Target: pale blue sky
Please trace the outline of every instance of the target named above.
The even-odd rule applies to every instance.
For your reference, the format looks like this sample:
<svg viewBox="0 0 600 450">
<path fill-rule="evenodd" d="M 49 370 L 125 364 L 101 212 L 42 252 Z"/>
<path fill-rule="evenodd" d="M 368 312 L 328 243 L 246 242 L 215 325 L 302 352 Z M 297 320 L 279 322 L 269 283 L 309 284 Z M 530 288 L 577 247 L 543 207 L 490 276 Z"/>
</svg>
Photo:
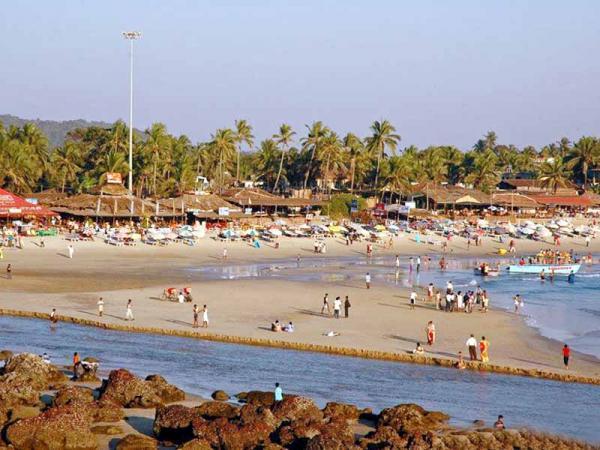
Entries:
<svg viewBox="0 0 600 450">
<path fill-rule="evenodd" d="M 501 142 L 539 146 L 561 138 L 600 133 L 600 1 L 521 1 L 279 0 L 164 0 L 32 1 L 3 1 L 0 17 L 0 111 L 28 118 L 61 119 L 85 118 L 110 121 L 128 117 L 128 45 L 121 37 L 121 30 L 141 30 L 144 36 L 136 45 L 136 127 L 144 128 L 154 121 L 164 121 L 171 132 L 188 134 L 194 141 L 207 139 L 217 127 L 231 126 L 236 118 L 245 118 L 254 126 L 257 138 L 269 137 L 284 120 L 303 134 L 305 124 L 321 119 L 341 134 L 351 130 L 365 136 L 371 121 L 387 117 L 397 128 L 404 145 L 453 144 L 466 149 L 488 130 L 496 130 Z"/>
</svg>

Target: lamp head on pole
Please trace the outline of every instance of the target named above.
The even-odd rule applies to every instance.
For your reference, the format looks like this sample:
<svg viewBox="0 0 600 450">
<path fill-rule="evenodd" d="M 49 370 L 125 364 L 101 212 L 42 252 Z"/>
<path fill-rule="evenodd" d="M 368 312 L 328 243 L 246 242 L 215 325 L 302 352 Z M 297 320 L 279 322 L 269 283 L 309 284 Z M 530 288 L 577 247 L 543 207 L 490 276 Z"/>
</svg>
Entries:
<svg viewBox="0 0 600 450">
<path fill-rule="evenodd" d="M 135 40 L 141 38 L 141 32 L 137 31 L 125 31 L 127 32 L 122 32 L 123 38 L 130 40 Z"/>
</svg>

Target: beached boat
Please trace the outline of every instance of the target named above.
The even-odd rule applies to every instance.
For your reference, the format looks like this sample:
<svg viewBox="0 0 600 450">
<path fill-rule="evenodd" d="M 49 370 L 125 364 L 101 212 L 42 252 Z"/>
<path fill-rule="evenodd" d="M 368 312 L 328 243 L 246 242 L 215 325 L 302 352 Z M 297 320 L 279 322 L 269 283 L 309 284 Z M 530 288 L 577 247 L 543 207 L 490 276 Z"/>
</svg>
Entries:
<svg viewBox="0 0 600 450">
<path fill-rule="evenodd" d="M 551 274 L 552 272 L 557 275 L 568 275 L 572 272 L 577 273 L 581 267 L 581 264 L 530 264 L 520 265 L 516 264 L 507 266 L 507 271 L 510 273 L 530 273 L 539 274 L 543 271 L 547 274 Z"/>
</svg>

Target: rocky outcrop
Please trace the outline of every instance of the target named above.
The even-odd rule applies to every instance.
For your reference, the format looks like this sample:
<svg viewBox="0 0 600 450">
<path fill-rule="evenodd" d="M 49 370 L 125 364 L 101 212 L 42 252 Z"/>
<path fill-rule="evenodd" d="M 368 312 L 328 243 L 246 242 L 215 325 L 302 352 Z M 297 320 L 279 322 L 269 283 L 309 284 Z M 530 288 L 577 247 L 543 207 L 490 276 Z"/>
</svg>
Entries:
<svg viewBox="0 0 600 450">
<path fill-rule="evenodd" d="M 123 407 L 130 408 L 151 408 L 175 401 L 182 400 L 185 398 L 185 394 L 179 389 L 169 384 L 161 376 L 151 376 L 144 380 L 137 377 L 130 372 L 124 369 L 112 370 L 107 380 L 104 380 L 100 391 L 100 400 L 109 399 Z"/>
<path fill-rule="evenodd" d="M 56 394 L 53 400 L 53 406 L 59 406 L 72 405 L 90 416 L 94 422 L 117 422 L 123 418 L 123 411 L 120 405 L 108 399 L 102 399 L 98 401 L 94 400 L 93 391 L 88 388 L 71 386 L 59 390 Z"/>
<path fill-rule="evenodd" d="M 243 392 L 236 395 L 236 397 L 240 402 L 244 403 L 260 405 L 269 407 L 273 405 L 274 401 L 274 396 L 273 392 L 255 391 L 251 391 L 249 392 Z"/>
<path fill-rule="evenodd" d="M 145 380 L 153 389 L 156 393 L 161 399 L 163 403 L 171 403 L 185 400 L 185 392 L 179 388 L 175 386 L 168 383 L 165 378 L 159 375 L 149 375 Z"/>
<path fill-rule="evenodd" d="M 53 402 L 53 406 L 61 406 L 73 403 L 90 403 L 94 401 L 94 396 L 92 390 L 88 388 L 70 386 L 72 387 L 61 388 L 55 395 Z"/>
<path fill-rule="evenodd" d="M 97 448 L 97 441 L 90 429 L 91 419 L 86 413 L 70 405 L 49 409 L 36 417 L 20 420 L 8 426 L 5 432 L 8 443 L 20 450 L 50 449 L 55 450 L 89 450 Z"/>
<path fill-rule="evenodd" d="M 339 419 L 349 421 L 356 421 L 360 416 L 363 412 L 354 405 L 334 402 L 328 402 L 323 410 L 323 414 L 326 418 L 335 419 Z"/>
<path fill-rule="evenodd" d="M 435 431 L 443 427 L 450 416 L 440 412 L 430 412 L 415 404 L 402 404 L 391 408 L 387 408 L 381 411 L 376 427 L 385 426 L 389 426 L 396 430 L 400 435 L 407 434 L 422 434 L 431 431 Z"/>
<path fill-rule="evenodd" d="M 293 422 L 297 422 L 301 421 L 306 422 L 320 422 L 323 418 L 323 413 L 314 402 L 311 398 L 296 396 L 298 397 L 286 396 L 283 400 L 273 405 L 272 411 L 276 418 L 281 421 Z"/>
<path fill-rule="evenodd" d="M 201 439 L 194 439 L 190 441 L 189 441 L 178 447 L 178 450 L 212 450 L 212 446 L 205 440 Z"/>
<path fill-rule="evenodd" d="M 200 416 L 199 412 L 195 409 L 180 405 L 171 405 L 167 406 L 162 406 L 157 408 L 154 421 L 153 428 L 154 435 L 161 441 L 176 444 L 184 443 L 194 438 L 194 434 L 192 428 L 192 422 L 194 418 Z"/>
<path fill-rule="evenodd" d="M 123 430 L 120 426 L 112 425 L 96 425 L 91 428 L 92 433 L 99 435 L 116 435 L 123 434 Z"/>
<path fill-rule="evenodd" d="M 129 434 L 122 439 L 118 442 L 115 448 L 117 450 L 155 450 L 158 448 L 157 441 L 147 436 L 136 434 Z"/>
<path fill-rule="evenodd" d="M 215 390 L 211 395 L 212 398 L 217 401 L 226 401 L 230 400 L 230 396 L 224 391 L 220 390 Z"/>
<path fill-rule="evenodd" d="M 28 384 L 33 388 L 39 390 L 51 389 L 61 385 L 67 381 L 67 377 L 55 366 L 47 363 L 39 356 L 28 353 L 22 353 L 11 357 L 6 363 L 2 373 L 6 374 L 16 374 L 24 380 L 28 380 Z M 3 381 L 0 378 L 0 383 Z"/>
<path fill-rule="evenodd" d="M 195 409 L 199 415 L 206 419 L 214 419 L 223 417 L 227 419 L 231 419 L 237 417 L 239 414 L 239 408 L 227 403 L 220 402 L 214 401 L 209 401 L 202 404 L 195 408 Z"/>
</svg>

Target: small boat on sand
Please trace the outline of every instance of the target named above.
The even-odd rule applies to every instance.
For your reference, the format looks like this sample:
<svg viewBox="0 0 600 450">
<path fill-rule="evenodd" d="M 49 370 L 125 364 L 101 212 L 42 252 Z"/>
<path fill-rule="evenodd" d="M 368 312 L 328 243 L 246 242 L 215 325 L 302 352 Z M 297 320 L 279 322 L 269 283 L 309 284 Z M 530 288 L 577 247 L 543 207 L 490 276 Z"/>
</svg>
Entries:
<svg viewBox="0 0 600 450">
<path fill-rule="evenodd" d="M 568 264 L 526 264 L 522 265 L 518 264 L 508 266 L 506 270 L 510 273 L 518 273 L 539 274 L 543 271 L 547 274 L 553 273 L 556 275 L 569 275 L 571 272 L 575 274 L 580 270 L 581 264 L 576 263 Z"/>
</svg>

